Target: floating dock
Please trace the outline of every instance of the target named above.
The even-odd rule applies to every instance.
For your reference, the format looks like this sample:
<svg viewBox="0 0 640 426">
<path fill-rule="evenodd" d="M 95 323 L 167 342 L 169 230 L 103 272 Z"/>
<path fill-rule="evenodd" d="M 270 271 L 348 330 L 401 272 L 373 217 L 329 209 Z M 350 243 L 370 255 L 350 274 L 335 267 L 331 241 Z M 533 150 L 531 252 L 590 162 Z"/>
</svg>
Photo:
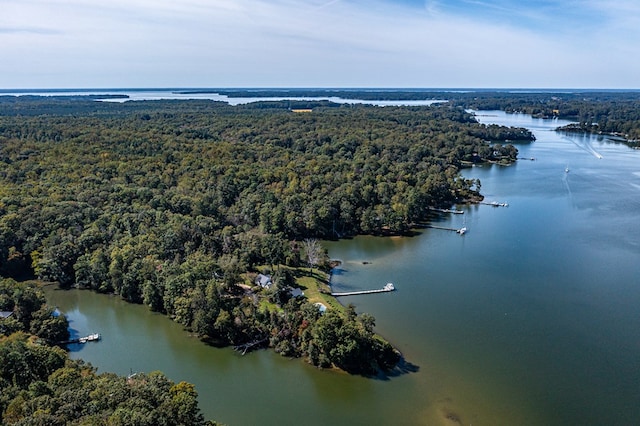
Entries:
<svg viewBox="0 0 640 426">
<path fill-rule="evenodd" d="M 331 295 L 336 297 L 343 296 L 370 294 L 388 292 L 394 291 L 395 287 L 393 283 L 387 283 L 382 289 L 370 290 L 359 291 L 347 292 L 332 292 Z"/>
</svg>

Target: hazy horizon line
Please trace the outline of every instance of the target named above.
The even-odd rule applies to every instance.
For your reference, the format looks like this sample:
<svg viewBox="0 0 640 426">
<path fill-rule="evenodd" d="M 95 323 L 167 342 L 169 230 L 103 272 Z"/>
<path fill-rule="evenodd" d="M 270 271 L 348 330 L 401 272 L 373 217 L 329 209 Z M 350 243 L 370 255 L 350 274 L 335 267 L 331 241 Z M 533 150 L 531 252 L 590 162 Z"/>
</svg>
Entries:
<svg viewBox="0 0 640 426">
<path fill-rule="evenodd" d="M 330 86 L 290 87 L 282 86 L 234 86 L 224 87 L 168 86 L 166 87 L 83 87 L 71 88 L 49 87 L 27 88 L 0 88 L 0 93 L 59 92 L 117 91 L 173 91 L 177 90 L 202 91 L 213 91 L 218 90 L 227 91 L 231 90 L 254 91 L 301 91 L 305 90 L 330 91 L 388 91 L 443 92 L 456 91 L 461 92 L 465 91 L 504 92 L 608 92 L 639 92 L 640 88 L 595 88 L 573 87 L 404 87 L 382 86 L 378 87 Z"/>
</svg>

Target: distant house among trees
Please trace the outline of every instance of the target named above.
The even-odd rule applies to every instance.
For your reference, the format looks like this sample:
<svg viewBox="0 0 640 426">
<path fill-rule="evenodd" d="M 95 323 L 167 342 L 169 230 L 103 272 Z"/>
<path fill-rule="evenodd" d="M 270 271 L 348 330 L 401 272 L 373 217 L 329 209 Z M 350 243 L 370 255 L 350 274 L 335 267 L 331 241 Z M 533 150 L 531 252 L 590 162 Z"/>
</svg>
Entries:
<svg viewBox="0 0 640 426">
<path fill-rule="evenodd" d="M 13 313 L 13 311 L 0 311 L 0 319 L 4 319 L 10 317 Z"/>
<path fill-rule="evenodd" d="M 300 297 L 304 296 L 304 295 L 303 291 L 299 288 L 295 287 L 297 288 L 291 288 L 290 293 L 292 297 Z"/>
<path fill-rule="evenodd" d="M 255 284 L 261 286 L 262 288 L 269 289 L 272 285 L 273 284 L 272 279 L 270 275 L 260 274 L 259 273 L 255 280 Z"/>
<path fill-rule="evenodd" d="M 320 313 L 322 313 L 326 312 L 327 308 L 323 303 L 317 302 L 313 304 L 319 309 Z"/>
</svg>

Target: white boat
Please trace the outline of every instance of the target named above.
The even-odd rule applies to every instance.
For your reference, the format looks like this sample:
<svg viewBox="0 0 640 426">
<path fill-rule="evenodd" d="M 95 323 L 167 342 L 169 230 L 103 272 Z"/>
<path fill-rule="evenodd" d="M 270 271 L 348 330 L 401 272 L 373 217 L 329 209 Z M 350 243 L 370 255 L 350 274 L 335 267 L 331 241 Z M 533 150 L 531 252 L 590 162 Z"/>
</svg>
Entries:
<svg viewBox="0 0 640 426">
<path fill-rule="evenodd" d="M 81 337 L 79 340 L 79 343 L 85 343 L 89 341 L 97 341 L 101 339 L 101 335 L 99 333 L 95 333 L 85 337 Z"/>
<path fill-rule="evenodd" d="M 467 230 L 467 228 L 465 227 L 461 227 L 463 228 L 457 229 L 459 230 L 455 231 L 461 235 L 465 234 Z"/>
</svg>

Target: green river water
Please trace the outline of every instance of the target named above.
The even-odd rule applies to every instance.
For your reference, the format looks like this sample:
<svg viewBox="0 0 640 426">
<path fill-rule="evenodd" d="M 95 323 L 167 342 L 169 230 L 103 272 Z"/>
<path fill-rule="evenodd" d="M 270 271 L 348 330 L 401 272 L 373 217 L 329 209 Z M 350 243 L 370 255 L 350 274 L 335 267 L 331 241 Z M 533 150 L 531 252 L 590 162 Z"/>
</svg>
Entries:
<svg viewBox="0 0 640 426">
<path fill-rule="evenodd" d="M 528 127 L 538 136 L 533 144 L 518 146 L 522 159 L 510 167 L 488 166 L 463 170 L 465 177 L 481 179 L 486 201 L 509 202 L 508 208 L 485 205 L 459 206 L 466 214 L 434 216 L 434 225 L 469 229 L 464 236 L 438 229 L 423 229 L 417 237 L 382 238 L 366 236 L 325 244 L 331 256 L 344 262 L 332 277 L 335 291 L 378 288 L 392 281 L 398 290 L 392 293 L 342 298 L 342 303 L 354 302 L 358 311 L 374 314 L 378 332 L 387 338 L 405 355 L 406 363 L 392 377 L 371 379 L 315 369 L 302 361 L 286 359 L 266 349 L 242 356 L 230 349 L 217 349 L 204 345 L 167 318 L 113 297 L 82 291 L 49 291 L 52 302 L 68 315 L 74 333 L 102 332 L 102 342 L 70 346 L 72 357 L 86 359 L 100 370 L 120 373 L 162 370 L 174 381 L 186 380 L 196 385 L 204 415 L 230 425 L 334 424 L 401 425 L 612 425 L 640 424 L 640 229 L 640 151 L 601 137 L 556 134 L 552 129 L 565 123 L 491 111 L 479 114 L 480 121 Z"/>
</svg>

